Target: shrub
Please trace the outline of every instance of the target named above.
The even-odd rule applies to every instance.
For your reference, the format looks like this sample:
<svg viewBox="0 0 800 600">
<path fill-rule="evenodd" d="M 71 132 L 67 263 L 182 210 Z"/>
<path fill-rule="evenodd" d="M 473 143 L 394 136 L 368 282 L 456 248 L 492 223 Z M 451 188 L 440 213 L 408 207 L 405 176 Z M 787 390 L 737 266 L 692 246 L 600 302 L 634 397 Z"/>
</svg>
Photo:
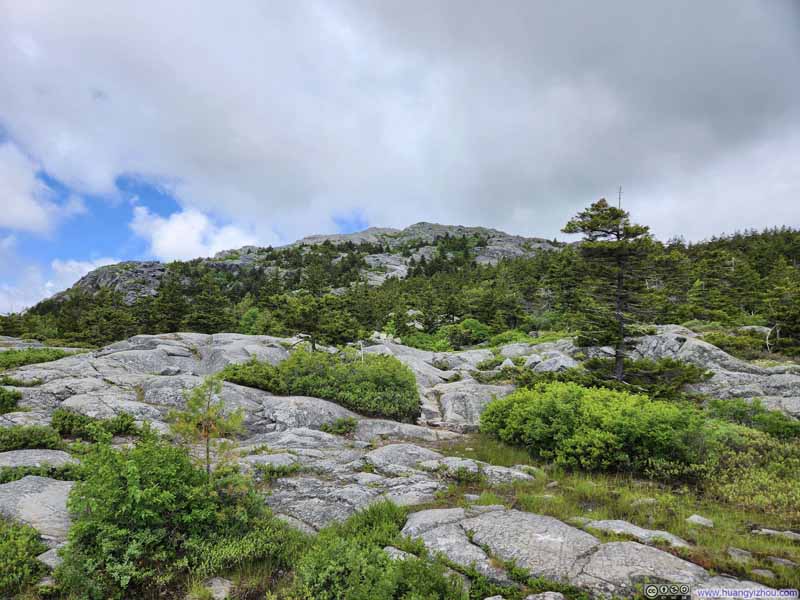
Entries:
<svg viewBox="0 0 800 600">
<path fill-rule="evenodd" d="M 649 359 L 625 360 L 625 382 L 618 382 L 613 375 L 613 359 L 593 358 L 584 362 L 581 366 L 559 372 L 548 372 L 538 373 L 528 369 L 517 369 L 515 373 L 515 383 L 520 386 L 531 387 L 541 383 L 562 382 L 571 382 L 586 387 L 602 387 L 615 390 L 646 394 L 654 399 L 673 400 L 683 399 L 686 395 L 683 391 L 686 385 L 700 382 L 708 378 L 709 374 L 703 369 L 695 365 L 666 357 L 655 361 Z"/>
<path fill-rule="evenodd" d="M 0 353 L 0 370 L 14 368 L 25 365 L 52 361 L 69 356 L 73 352 L 52 348 L 31 348 L 19 350 L 8 350 Z"/>
<path fill-rule="evenodd" d="M 9 390 L 0 386 L 0 415 L 15 411 L 17 407 L 17 402 L 22 396 L 17 390 Z"/>
<path fill-rule="evenodd" d="M 28 475 L 32 475 L 67 481 L 75 481 L 83 478 L 83 469 L 81 464 L 68 464 L 60 467 L 48 466 L 14 467 L 0 467 L 0 484 L 18 480 Z"/>
<path fill-rule="evenodd" d="M 44 426 L 11 426 L 13 427 L 0 428 L 0 452 L 22 449 L 57 449 L 61 448 L 63 444 L 61 439 L 57 432 L 50 427 Z"/>
<path fill-rule="evenodd" d="M 232 470 L 222 470 L 209 482 L 204 471 L 195 466 L 185 451 L 157 438 L 146 428 L 139 442 L 132 448 L 115 450 L 103 439 L 83 459 L 86 478 L 75 485 L 68 500 L 68 507 L 73 518 L 63 562 L 56 575 L 66 591 L 82 598 L 98 599 L 118 599 L 162 594 L 171 589 L 193 568 L 212 560 L 215 566 L 225 564 L 230 557 L 222 548 L 262 527 L 269 515 L 263 503 L 246 480 Z M 280 540 L 291 535 L 278 525 Z M 208 554 L 211 548 L 217 548 L 217 554 Z"/>
<path fill-rule="evenodd" d="M 68 409 L 59 408 L 53 412 L 50 425 L 62 436 L 73 436 L 88 439 L 94 439 L 99 429 L 113 435 L 130 435 L 139 433 L 132 416 L 127 413 L 121 413 L 110 419 L 96 419 Z"/>
<path fill-rule="evenodd" d="M 297 563 L 295 592 L 293 597 L 305 600 L 338 600 L 342 598 L 369 600 L 437 600 L 462 599 L 461 581 L 445 575 L 445 567 L 441 562 L 412 557 L 402 560 L 391 560 L 382 547 L 400 543 L 400 531 L 405 520 L 405 510 L 388 503 L 382 503 L 370 507 L 341 524 L 331 526 L 320 532 L 312 547 Z"/>
<path fill-rule="evenodd" d="M 749 427 L 766 433 L 777 438 L 787 440 L 800 437 L 800 421 L 784 414 L 779 411 L 769 410 L 763 406 L 759 399 L 755 399 L 749 402 L 743 399 L 712 399 L 709 403 L 708 409 L 709 415 L 715 418 Z"/>
<path fill-rule="evenodd" d="M 9 376 L 3 374 L 0 378 L 0 386 L 28 387 L 33 387 L 41 385 L 42 381 L 38 379 L 24 380 Z"/>
<path fill-rule="evenodd" d="M 356 429 L 358 424 L 358 420 L 352 417 L 346 417 L 337 419 L 331 423 L 326 423 L 321 426 L 320 430 L 327 433 L 339 435 L 351 435 Z"/>
<path fill-rule="evenodd" d="M 639 473 L 665 479 L 693 479 L 703 474 L 707 457 L 713 440 L 706 430 L 705 420 L 700 412 L 691 406 L 651 400 L 645 396 L 598 388 L 586 388 L 573 383 L 540 384 L 532 389 L 520 390 L 489 404 L 481 419 L 481 430 L 494 434 L 505 442 L 525 447 L 533 455 L 570 468 L 579 468 L 591 471 L 621 471 Z"/>
<path fill-rule="evenodd" d="M 277 366 L 255 360 L 239 365 L 229 365 L 221 373 L 221 377 L 230 382 L 266 390 L 278 394 L 306 395 L 334 401 L 349 409 L 371 416 L 381 416 L 403 421 L 413 421 L 419 414 L 419 397 L 414 376 L 410 370 L 394 357 L 381 355 L 367 354 L 361 356 L 353 350 L 347 350 L 334 355 L 324 352 L 311 352 L 299 349 Z"/>
<path fill-rule="evenodd" d="M 46 567 L 35 558 L 47 550 L 46 546 L 40 541 L 38 533 L 30 526 L 9 521 L 0 517 L 0 573 L 0 596 L 5 598 L 12 597 L 34 582 L 45 573 Z"/>
<path fill-rule="evenodd" d="M 703 337 L 704 341 L 708 342 L 720 348 L 731 355 L 747 360 L 757 359 L 766 352 L 765 336 L 759 333 L 750 331 L 739 331 L 731 333 L 717 332 L 706 333 Z"/>
<path fill-rule="evenodd" d="M 491 331 L 489 326 L 473 318 L 467 318 L 457 324 L 448 326 L 445 328 L 450 344 L 454 347 L 459 347 L 478 344 L 485 341 L 489 338 Z"/>
<path fill-rule="evenodd" d="M 413 332 L 402 336 L 402 343 L 407 346 L 435 352 L 445 352 L 452 351 L 453 348 L 444 330 L 440 329 L 435 333 L 417 332 Z"/>
</svg>

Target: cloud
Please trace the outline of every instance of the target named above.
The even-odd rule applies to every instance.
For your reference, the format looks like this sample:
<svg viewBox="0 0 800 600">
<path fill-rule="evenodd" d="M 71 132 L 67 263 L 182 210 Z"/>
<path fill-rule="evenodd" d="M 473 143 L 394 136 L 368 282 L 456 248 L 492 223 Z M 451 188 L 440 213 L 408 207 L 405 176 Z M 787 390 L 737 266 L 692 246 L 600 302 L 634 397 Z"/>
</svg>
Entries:
<svg viewBox="0 0 800 600">
<path fill-rule="evenodd" d="M 149 242 L 149 253 L 163 260 L 186 260 L 198 257 L 210 256 L 222 250 L 257 244 L 257 238 L 238 227 L 230 225 L 218 226 L 206 215 L 196 210 L 189 210 L 173 213 L 165 218 L 152 213 L 145 206 L 134 206 L 134 217 L 130 226 L 135 233 Z"/>
<path fill-rule="evenodd" d="M 176 1 L 41 3 L 0 1 L 0 80 L 7 82 L 0 98 L 0 123 L 36 162 L 80 194 L 116 195 L 115 180 L 123 174 L 169 182 L 183 210 L 160 226 L 206 231 L 187 240 L 152 239 L 157 256 L 186 257 L 188 251 L 216 249 L 215 239 L 278 238 L 284 241 L 336 228 L 334 215 L 361 214 L 371 224 L 401 226 L 419 220 L 494 226 L 521 233 L 553 236 L 574 211 L 623 184 L 629 205 L 645 217 L 659 204 L 659 232 L 680 233 L 692 211 L 712 197 L 728 199 L 722 210 L 706 211 L 691 224 L 691 236 L 705 236 L 732 225 L 800 223 L 786 207 L 797 201 L 791 173 L 800 161 L 800 78 L 791 76 L 800 60 L 800 7 L 793 0 L 644 3 L 632 0 L 601 3 L 565 2 L 421 0 L 382 2 L 300 0 L 292 3 Z M 763 193 L 763 176 L 775 176 L 789 185 Z M 753 156 L 782 170 L 748 169 Z M 230 224 L 228 230 L 202 222 L 210 213 Z M 27 227 L 43 227 L 32 206 Z M 763 200 L 776 209 L 765 213 L 758 206 Z"/>
<path fill-rule="evenodd" d="M 101 266 L 116 263 L 118 259 L 106 257 L 91 260 L 55 259 L 44 269 L 19 257 L 16 251 L 16 240 L 13 235 L 0 237 L 0 276 L 10 281 L 13 277 L 14 283 L 0 283 L 0 314 L 20 311 L 72 285 L 85 274 Z"/>
<path fill-rule="evenodd" d="M 60 220 L 87 213 L 87 209 L 84 202 L 80 197 L 72 196 L 62 204 L 55 203 L 53 191 L 38 178 L 39 166 L 21 151 L 15 144 L 8 142 L 4 143 L 0 142 L 0 197 L 2 209 L 0 213 L 0 228 L 4 228 L 41 234 L 50 232 Z"/>
</svg>

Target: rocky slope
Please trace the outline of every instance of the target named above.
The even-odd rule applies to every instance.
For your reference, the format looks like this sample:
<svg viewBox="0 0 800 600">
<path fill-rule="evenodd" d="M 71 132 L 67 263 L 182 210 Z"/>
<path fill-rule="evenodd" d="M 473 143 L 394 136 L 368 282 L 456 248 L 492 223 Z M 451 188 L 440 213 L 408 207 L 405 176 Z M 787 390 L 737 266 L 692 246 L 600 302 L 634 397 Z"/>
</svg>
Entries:
<svg viewBox="0 0 800 600">
<path fill-rule="evenodd" d="M 364 257 L 367 267 L 361 273 L 369 285 L 378 285 L 390 277 L 406 277 L 411 260 L 418 261 L 422 258 L 429 260 L 434 256 L 436 240 L 446 236 L 455 237 L 464 236 L 482 240 L 482 244 L 473 249 L 475 261 L 480 264 L 494 264 L 501 259 L 531 256 L 540 250 L 557 248 L 553 242 L 540 238 L 526 238 L 487 228 L 443 225 L 421 222 L 403 229 L 381 228 L 374 227 L 360 232 L 348 234 L 316 235 L 304 238 L 283 248 L 311 246 L 328 242 L 335 244 L 351 243 L 357 245 L 367 244 L 386 248 L 386 252 L 368 251 Z M 138 298 L 156 295 L 167 266 L 157 261 L 128 261 L 101 267 L 92 271 L 83 277 L 71 288 L 93 293 L 103 289 L 110 289 L 121 294 L 126 304 L 133 304 Z M 268 274 L 281 269 L 273 261 L 265 257 L 265 249 L 254 245 L 220 252 L 213 257 L 199 260 L 211 268 L 234 272 L 244 269 L 258 269 Z M 55 300 L 63 298 L 67 291 L 54 295 Z M 411 247 L 413 251 L 400 252 Z"/>
<path fill-rule="evenodd" d="M 282 397 L 226 382 L 221 395 L 229 407 L 244 409 L 247 438 L 239 443 L 240 463 L 246 470 L 261 465 L 296 468 L 294 473 L 277 479 L 265 499 L 279 517 L 311 533 L 383 498 L 408 506 L 431 504 L 452 480 L 466 473 L 481 473 L 490 485 L 533 479 L 526 467 L 504 467 L 443 455 L 437 443 L 475 429 L 484 406 L 493 398 L 511 392 L 511 386 L 483 385 L 471 377 L 478 363 L 494 355 L 488 350 L 442 353 L 424 352 L 385 340 L 365 348 L 365 352 L 392 354 L 414 371 L 424 406 L 419 426 L 361 417 L 329 401 L 306 397 Z M 683 583 L 698 587 L 760 587 L 718 575 L 649 544 L 661 539 L 678 548 L 688 543 L 668 533 L 644 529 L 622 521 L 566 523 L 550 517 L 493 506 L 474 506 L 414 511 L 408 520 L 403 533 L 419 539 L 433 552 L 443 552 L 455 565 L 470 566 L 499 583 L 509 583 L 510 577 L 499 561 L 513 561 L 531 576 L 572 583 L 598 597 L 631 596 L 636 585 L 644 580 Z M 20 424 L 48 424 L 53 411 L 60 406 L 94 417 L 109 418 L 124 411 L 163 430 L 166 412 L 183 403 L 183 393 L 226 365 L 256 358 L 278 364 L 298 340 L 234 334 L 178 334 L 137 336 L 93 352 L 79 354 L 49 363 L 25 366 L 7 374 L 25 381 L 40 380 L 40 385 L 20 388 L 22 410 L 0 416 L 0 428 Z M 800 413 L 800 368 L 761 369 L 733 358 L 681 328 L 665 327 L 658 334 L 639 339 L 636 352 L 647 357 L 673 356 L 709 368 L 714 376 L 698 390 L 726 397 L 765 397 L 771 405 L 796 415 Z M 0 486 L 0 513 L 35 526 L 52 549 L 64 542 L 70 524 L 65 502 L 72 483 L 30 476 Z M 566 369 L 575 364 L 577 349 L 567 340 L 536 345 L 510 344 L 499 349 L 504 357 L 523 357 L 528 367 L 538 371 Z M 74 459 L 62 452 L 43 450 L 0 453 L 0 466 L 62 465 Z M 359 422 L 351 439 L 322 432 L 322 425 L 343 417 L 353 417 Z M 602 543 L 591 531 L 623 532 L 638 541 Z M 40 559 L 52 565 L 58 558 L 52 550 Z M 402 559 L 402 551 L 389 548 L 390 555 Z"/>
</svg>

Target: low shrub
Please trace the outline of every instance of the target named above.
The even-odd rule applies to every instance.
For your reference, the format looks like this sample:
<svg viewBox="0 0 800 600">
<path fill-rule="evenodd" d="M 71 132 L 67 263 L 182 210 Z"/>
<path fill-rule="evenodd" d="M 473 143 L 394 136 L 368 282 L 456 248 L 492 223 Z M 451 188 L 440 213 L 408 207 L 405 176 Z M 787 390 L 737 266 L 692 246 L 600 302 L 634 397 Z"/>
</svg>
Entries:
<svg viewBox="0 0 800 600">
<path fill-rule="evenodd" d="M 738 399 L 711 399 L 708 405 L 708 413 L 711 417 L 738 424 L 758 430 L 780 439 L 788 440 L 800 437 L 800 421 L 789 416 L 779 411 L 769 410 L 763 406 L 760 400 L 756 399 L 750 401 Z"/>
<path fill-rule="evenodd" d="M 16 411 L 18 401 L 22 396 L 17 390 L 11 390 L 1 387 L 0 388 L 0 415 Z"/>
<path fill-rule="evenodd" d="M 66 481 L 75 481 L 83 478 L 84 471 L 80 464 L 68 464 L 60 467 L 50 466 L 10 467 L 0 467 L 0 484 L 18 480 L 26 476 L 31 475 L 51 478 Z"/>
<path fill-rule="evenodd" d="M 434 333 L 420 332 L 413 332 L 402 336 L 402 344 L 416 348 L 436 352 L 445 352 L 452 351 L 453 348 L 447 336 L 445 331 L 440 329 Z"/>
<path fill-rule="evenodd" d="M 62 436 L 73 436 L 88 439 L 94 439 L 97 435 L 98 429 L 113 435 L 130 435 L 139 433 L 132 416 L 127 413 L 121 413 L 110 419 L 96 419 L 68 409 L 59 408 L 53 412 L 50 425 Z"/>
<path fill-rule="evenodd" d="M 296 579 L 292 597 L 301 600 L 338 600 L 342 598 L 370 600 L 461 600 L 465 598 L 461 581 L 445 574 L 445 565 L 437 560 L 428 560 L 424 553 L 422 558 L 410 556 L 404 560 L 392 560 L 383 550 L 384 546 L 401 544 L 400 531 L 405 521 L 405 510 L 389 503 L 380 503 L 368 508 L 341 524 L 334 525 L 321 531 L 310 548 L 296 565 Z"/>
<path fill-rule="evenodd" d="M 581 366 L 559 372 L 547 372 L 537 373 L 530 369 L 516 369 L 514 375 L 515 383 L 521 387 L 532 387 L 538 384 L 556 382 L 571 382 L 586 387 L 603 387 L 608 389 L 646 394 L 654 399 L 679 400 L 687 398 L 684 391 L 685 386 L 703 381 L 709 377 L 709 373 L 696 365 L 669 358 L 655 360 L 645 359 L 625 359 L 625 375 L 623 383 L 618 381 L 613 376 L 614 363 L 612 359 L 593 358 L 584 362 Z"/>
<path fill-rule="evenodd" d="M 30 348 L 28 349 L 0 351 L 0 370 L 9 369 L 31 364 L 54 361 L 68 356 L 73 352 L 52 348 Z"/>
<path fill-rule="evenodd" d="M 203 470 L 195 466 L 187 452 L 159 439 L 147 427 L 135 447 L 115 450 L 103 439 L 84 457 L 85 479 L 76 483 L 68 499 L 68 507 L 73 518 L 63 562 L 56 574 L 67 595 L 95 600 L 158 596 L 178 587 L 193 568 L 225 568 L 236 560 L 235 552 L 244 547 L 235 545 L 247 539 L 249 557 L 258 555 L 260 545 L 264 554 L 294 538 L 288 528 L 276 523 L 267 528 L 268 511 L 247 480 L 230 468 L 219 470 L 210 481 Z M 272 545 L 265 543 L 274 534 L 277 538 Z M 256 529 L 263 536 L 254 541 Z"/>
<path fill-rule="evenodd" d="M 731 355 L 747 360 L 751 360 L 759 358 L 767 351 L 764 335 L 756 332 L 748 331 L 737 331 L 730 333 L 716 331 L 707 333 L 703 336 L 703 340 L 720 348 Z"/>
<path fill-rule="evenodd" d="M 5 375 L 0 375 L 0 386 L 28 387 L 33 387 L 41 385 L 42 381 L 38 379 L 24 380 L 9 376 Z"/>
<path fill-rule="evenodd" d="M 579 468 L 591 471 L 617 471 L 638 473 L 663 479 L 694 479 L 704 474 L 709 450 L 714 441 L 707 430 L 706 421 L 700 411 L 688 405 L 683 406 L 663 401 L 650 400 L 647 396 L 599 388 L 586 388 L 576 384 L 557 382 L 520 390 L 489 404 L 481 419 L 481 429 L 498 437 L 505 442 L 525 447 L 533 455 L 569 468 Z"/>
<path fill-rule="evenodd" d="M 0 428 L 0 452 L 23 449 L 59 449 L 64 445 L 57 431 L 50 427 L 46 426 L 37 426 L 16 426 Z"/>
<path fill-rule="evenodd" d="M 222 378 L 230 382 L 266 390 L 276 394 L 304 395 L 330 400 L 362 414 L 412 422 L 419 414 L 419 397 L 414 376 L 408 368 L 392 356 L 368 354 L 359 355 L 356 351 L 349 349 L 339 353 L 314 352 L 298 349 L 277 366 L 255 360 L 239 365 L 228 365 L 221 373 Z"/>
<path fill-rule="evenodd" d="M 320 430 L 327 433 L 339 435 L 351 435 L 356 429 L 358 424 L 358 420 L 352 417 L 343 417 L 345 418 L 340 418 L 330 423 L 326 423 L 320 426 Z"/>
<path fill-rule="evenodd" d="M 474 345 L 488 340 L 491 334 L 491 330 L 489 326 L 473 318 L 467 318 L 456 324 L 446 326 L 442 328 L 445 332 L 451 345 L 456 348 L 466 346 Z"/>
<path fill-rule="evenodd" d="M 30 526 L 13 522 L 0 517 L 0 575 L 0 597 L 11 598 L 32 584 L 46 572 L 46 567 L 35 558 L 47 550 L 46 546 L 40 541 L 38 533 Z"/>
</svg>

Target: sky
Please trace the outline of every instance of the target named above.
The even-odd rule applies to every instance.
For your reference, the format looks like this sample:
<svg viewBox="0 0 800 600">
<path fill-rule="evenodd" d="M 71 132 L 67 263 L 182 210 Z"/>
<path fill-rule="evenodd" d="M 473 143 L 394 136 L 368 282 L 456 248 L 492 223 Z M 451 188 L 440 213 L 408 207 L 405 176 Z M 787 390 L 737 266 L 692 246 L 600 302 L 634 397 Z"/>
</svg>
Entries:
<svg viewBox="0 0 800 600">
<path fill-rule="evenodd" d="M 800 223 L 800 3 L 795 0 L 673 0 L 669 2 L 558 0 L 327 0 L 135 1 L 0 0 L 0 313 L 19 310 L 66 287 L 92 268 L 121 260 L 188 259 L 247 244 L 276 245 L 310 234 L 355 231 L 370 226 L 403 227 L 419 221 L 488 226 L 523 235 L 564 238 L 558 231 L 575 212 L 601 197 L 615 198 L 621 184 L 624 208 L 663 240 L 678 234 L 691 241 L 737 230 Z"/>
</svg>

